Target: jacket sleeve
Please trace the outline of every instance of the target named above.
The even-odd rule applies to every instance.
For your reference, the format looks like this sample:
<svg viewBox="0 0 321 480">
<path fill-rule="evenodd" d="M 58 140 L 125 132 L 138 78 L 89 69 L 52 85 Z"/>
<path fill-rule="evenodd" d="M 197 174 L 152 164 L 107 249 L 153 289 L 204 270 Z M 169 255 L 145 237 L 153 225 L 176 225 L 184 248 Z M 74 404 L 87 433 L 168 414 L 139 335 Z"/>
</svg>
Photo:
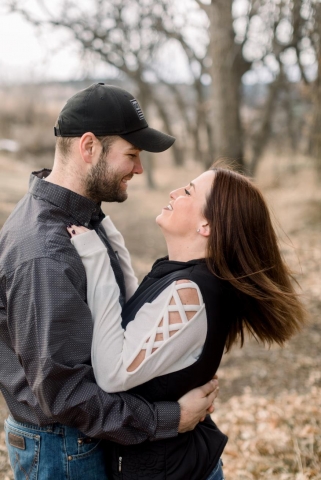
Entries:
<svg viewBox="0 0 321 480">
<path fill-rule="evenodd" d="M 109 394 L 101 390 L 95 382 L 90 358 L 92 335 L 92 322 L 90 310 L 81 294 L 81 280 L 70 264 L 45 257 L 41 257 L 25 262 L 7 278 L 7 319 L 12 345 L 22 366 L 29 384 L 40 406 L 48 418 L 54 422 L 58 422 L 75 427 L 90 436 L 108 439 L 124 444 L 139 443 L 147 439 L 158 439 L 171 437 L 177 434 L 180 412 L 178 402 L 161 402 L 150 404 L 140 397 L 124 393 Z M 23 391 L 17 400 L 24 402 Z"/>
</svg>

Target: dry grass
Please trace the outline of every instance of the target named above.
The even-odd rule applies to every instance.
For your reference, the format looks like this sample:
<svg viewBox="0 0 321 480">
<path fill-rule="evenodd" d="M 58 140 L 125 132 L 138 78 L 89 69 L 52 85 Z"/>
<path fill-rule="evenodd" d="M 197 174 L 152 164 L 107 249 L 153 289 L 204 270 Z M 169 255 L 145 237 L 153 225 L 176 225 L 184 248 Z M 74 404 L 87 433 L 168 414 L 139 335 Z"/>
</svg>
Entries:
<svg viewBox="0 0 321 480">
<path fill-rule="evenodd" d="M 215 416 L 220 426 L 230 437 L 230 441 L 227 445 L 223 456 L 224 468 L 227 479 L 254 480 L 258 479 L 281 480 L 294 480 L 321 479 L 321 388 L 314 387 L 305 395 L 285 392 L 274 398 L 256 396 L 249 387 L 242 396 L 233 397 L 224 404 L 219 405 L 218 412 Z"/>
<path fill-rule="evenodd" d="M 297 277 L 302 287 L 303 298 L 311 314 L 310 325 L 284 348 L 274 347 L 268 351 L 250 340 L 242 350 L 235 347 L 229 354 L 224 356 L 219 372 L 221 393 L 214 418 L 222 430 L 228 434 L 229 441 L 223 456 L 224 468 L 227 480 L 294 480 L 321 479 L 321 359 L 320 352 L 321 330 L 321 223 L 319 209 L 321 202 L 321 192 L 313 171 L 304 163 L 306 159 L 298 159 L 299 173 L 290 174 L 285 160 L 270 154 L 262 164 L 257 181 L 262 187 L 284 231 L 279 230 L 282 251 L 288 262 L 297 273 Z M 200 164 L 189 163 L 185 168 L 172 168 L 166 153 L 158 156 L 156 179 L 159 188 L 156 192 L 146 191 L 144 178 L 134 178 L 130 184 L 128 201 L 121 205 L 104 205 L 105 212 L 110 214 L 124 235 L 132 256 L 134 266 L 141 279 L 156 258 L 165 254 L 165 245 L 153 220 L 162 206 L 167 204 L 168 192 L 179 185 L 185 184 L 202 171 Z M 0 224 L 26 188 L 28 167 L 0 157 Z M 2 437 L 0 441 L 0 479 L 11 478 Z M 3 419 L 6 412 L 3 403 L 0 415 Z"/>
</svg>

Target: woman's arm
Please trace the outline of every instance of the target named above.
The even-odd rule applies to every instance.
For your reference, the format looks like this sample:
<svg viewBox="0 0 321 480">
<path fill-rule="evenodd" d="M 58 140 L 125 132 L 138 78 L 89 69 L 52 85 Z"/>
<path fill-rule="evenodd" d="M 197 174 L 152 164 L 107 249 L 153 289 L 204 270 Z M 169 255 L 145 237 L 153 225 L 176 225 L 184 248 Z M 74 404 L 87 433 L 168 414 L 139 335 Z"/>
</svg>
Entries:
<svg viewBox="0 0 321 480">
<path fill-rule="evenodd" d="M 138 288 L 138 280 L 136 276 L 132 267 L 130 255 L 125 245 L 124 239 L 120 232 L 116 228 L 109 216 L 106 216 L 102 222 L 101 225 L 105 230 L 109 241 L 113 249 L 117 254 L 119 259 L 120 265 L 124 275 L 126 290 L 126 301 L 128 301 Z"/>
<path fill-rule="evenodd" d="M 145 382 L 154 377 L 184 368 L 194 362 L 200 353 L 206 337 L 207 326 L 205 308 L 200 292 L 196 284 L 185 280 L 173 283 L 153 302 L 142 307 L 125 332 L 121 326 L 121 310 L 118 300 L 119 292 L 106 249 L 94 231 L 88 231 L 86 234 L 73 236 L 72 241 L 81 257 L 86 270 L 88 287 L 87 300 L 92 313 L 94 323 L 92 353 L 92 363 L 98 385 L 107 392 L 123 391 Z"/>
</svg>

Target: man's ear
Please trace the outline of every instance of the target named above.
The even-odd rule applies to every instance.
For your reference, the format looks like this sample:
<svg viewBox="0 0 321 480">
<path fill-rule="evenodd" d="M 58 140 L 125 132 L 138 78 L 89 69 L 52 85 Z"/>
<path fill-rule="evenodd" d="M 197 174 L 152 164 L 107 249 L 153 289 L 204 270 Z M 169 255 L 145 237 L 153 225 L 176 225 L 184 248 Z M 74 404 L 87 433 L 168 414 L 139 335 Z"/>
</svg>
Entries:
<svg viewBox="0 0 321 480">
<path fill-rule="evenodd" d="M 90 132 L 85 132 L 80 139 L 79 144 L 79 148 L 82 159 L 88 164 L 95 164 L 100 155 L 101 145 L 94 134 Z"/>
<path fill-rule="evenodd" d="M 208 237 L 210 234 L 210 229 L 209 224 L 204 222 L 199 228 L 199 234 L 205 237 Z"/>
</svg>

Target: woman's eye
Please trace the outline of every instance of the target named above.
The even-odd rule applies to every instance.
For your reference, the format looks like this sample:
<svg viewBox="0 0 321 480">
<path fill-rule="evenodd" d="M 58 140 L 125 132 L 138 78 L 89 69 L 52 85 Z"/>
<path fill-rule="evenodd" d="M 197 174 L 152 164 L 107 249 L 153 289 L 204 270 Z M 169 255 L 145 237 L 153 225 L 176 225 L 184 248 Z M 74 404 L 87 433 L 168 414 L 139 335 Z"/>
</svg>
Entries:
<svg viewBox="0 0 321 480">
<path fill-rule="evenodd" d="M 191 195 L 189 191 L 185 188 L 184 190 L 187 195 Z"/>
</svg>

